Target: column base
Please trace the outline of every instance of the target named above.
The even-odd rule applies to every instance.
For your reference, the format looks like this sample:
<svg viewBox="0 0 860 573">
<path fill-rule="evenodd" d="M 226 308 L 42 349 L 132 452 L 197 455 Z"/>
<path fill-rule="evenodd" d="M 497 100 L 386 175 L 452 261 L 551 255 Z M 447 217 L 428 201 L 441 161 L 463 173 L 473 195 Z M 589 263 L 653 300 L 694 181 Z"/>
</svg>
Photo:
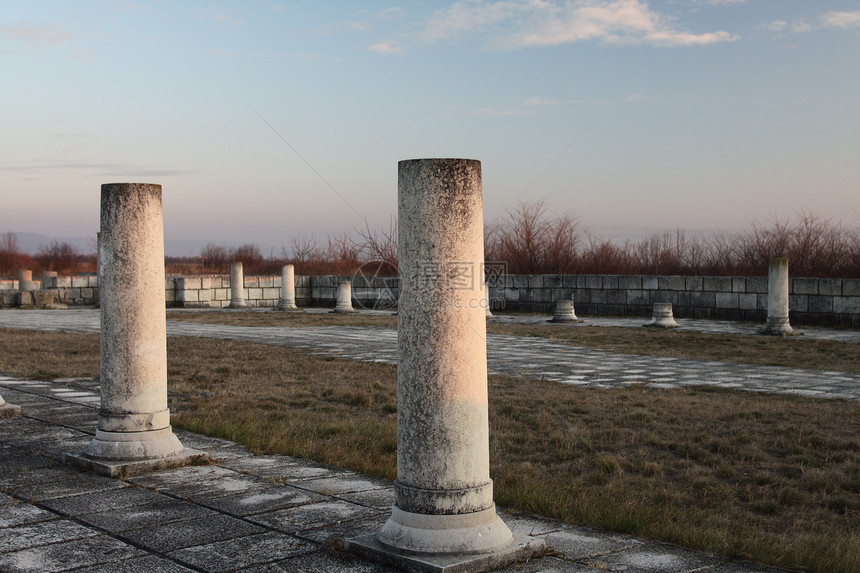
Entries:
<svg viewBox="0 0 860 573">
<path fill-rule="evenodd" d="M 102 475 L 113 478 L 123 478 L 162 470 L 190 465 L 204 465 L 209 463 L 211 459 L 208 453 L 187 448 L 174 455 L 166 457 L 146 460 L 102 460 L 89 457 L 84 452 L 67 453 L 63 454 L 63 461 L 68 464 L 77 467 Z"/>
<path fill-rule="evenodd" d="M 248 305 L 243 302 L 241 303 L 237 303 L 231 302 L 228 307 L 228 308 L 233 309 L 245 309 L 249 308 Z"/>
<path fill-rule="evenodd" d="M 299 311 L 302 309 L 300 309 L 294 304 L 279 304 L 277 308 L 277 310 L 284 311 Z"/>
<path fill-rule="evenodd" d="M 64 454 L 63 459 L 67 463 L 112 477 L 124 477 L 169 468 L 199 463 L 208 463 L 209 457 L 207 453 L 184 448 L 169 426 L 158 430 L 138 432 L 110 432 L 97 429 L 94 439 L 83 452 L 69 453 Z"/>
<path fill-rule="evenodd" d="M 395 506 L 390 519 L 377 534 L 369 534 L 345 541 L 346 549 L 375 561 L 412 571 L 432 573 L 474 573 L 498 569 L 541 553 L 546 549 L 544 540 L 522 535 L 512 535 L 509 529 L 495 512 L 495 507 L 471 514 L 457 515 L 427 515 L 404 512 Z"/>
<path fill-rule="evenodd" d="M 21 407 L 17 405 L 6 402 L 0 405 L 0 418 L 15 417 L 21 415 Z"/>
<path fill-rule="evenodd" d="M 776 320 L 768 320 L 759 332 L 764 335 L 785 336 L 793 336 L 801 334 L 800 332 L 793 330 L 789 323 L 789 319 L 778 319 Z"/>
</svg>

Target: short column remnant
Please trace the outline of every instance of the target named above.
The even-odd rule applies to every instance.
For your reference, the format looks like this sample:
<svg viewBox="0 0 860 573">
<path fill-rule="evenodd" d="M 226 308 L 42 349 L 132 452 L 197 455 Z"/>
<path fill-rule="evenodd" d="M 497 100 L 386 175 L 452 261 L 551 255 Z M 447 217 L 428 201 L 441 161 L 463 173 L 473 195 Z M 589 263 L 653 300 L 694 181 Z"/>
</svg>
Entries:
<svg viewBox="0 0 860 573">
<path fill-rule="evenodd" d="M 652 320 L 642 326 L 650 327 L 667 328 L 678 328 L 678 325 L 674 319 L 673 312 L 672 303 L 653 303 Z"/>
<path fill-rule="evenodd" d="M 485 295 L 481 272 L 483 261 L 483 227 L 480 161 L 462 159 L 424 159 L 399 162 L 398 240 L 400 263 L 397 389 L 398 438 L 395 501 L 390 518 L 379 532 L 348 540 L 346 547 L 363 555 L 413 571 L 485 571 L 504 566 L 542 550 L 544 541 L 514 534 L 496 513 L 489 470 L 489 444 L 485 315 L 479 303 Z"/>
<path fill-rule="evenodd" d="M 35 290 L 35 284 L 32 279 L 32 270 L 25 270 L 21 269 L 23 270 L 19 270 L 18 277 L 18 290 L 22 292 L 31 291 Z"/>
<path fill-rule="evenodd" d="M 231 289 L 231 300 L 228 308 L 248 308 L 245 302 L 243 293 L 244 289 L 244 282 L 243 263 L 240 261 L 238 262 L 231 263 L 230 285 Z"/>
<path fill-rule="evenodd" d="M 109 476 L 129 475 L 206 460 L 207 454 L 184 448 L 172 431 L 167 403 L 167 382 L 164 251 L 161 192 L 161 185 L 137 183 L 102 184 L 101 191 L 101 245 L 99 255 L 99 281 L 101 286 L 100 403 L 95 437 L 83 452 L 65 454 L 66 461 Z"/>
<path fill-rule="evenodd" d="M 489 286 L 489 282 L 484 282 L 484 302 L 486 306 L 485 313 L 485 318 L 495 318 L 491 311 L 491 300 Z"/>
<path fill-rule="evenodd" d="M 557 323 L 579 323 L 584 322 L 576 316 L 574 302 L 571 298 L 570 300 L 563 300 L 557 301 L 555 311 L 553 318 L 548 320 L 548 322 Z"/>
<path fill-rule="evenodd" d="M 762 334 L 787 336 L 797 334 L 789 324 L 789 283 L 788 258 L 774 258 L 769 261 L 768 278 L 768 298 L 766 323 L 761 331 Z"/>
<path fill-rule="evenodd" d="M 21 407 L 14 404 L 11 404 L 5 401 L 1 395 L 0 398 L 0 418 L 19 416 L 21 413 Z"/>
<path fill-rule="evenodd" d="M 295 287 L 294 266 L 290 264 L 282 266 L 282 282 L 281 295 L 278 307 L 279 310 L 299 310 L 296 304 L 295 295 Z"/>
<path fill-rule="evenodd" d="M 336 305 L 332 313 L 356 313 L 357 311 L 353 308 L 351 298 L 351 281 L 346 280 L 339 283 L 337 287 L 336 298 Z"/>
</svg>

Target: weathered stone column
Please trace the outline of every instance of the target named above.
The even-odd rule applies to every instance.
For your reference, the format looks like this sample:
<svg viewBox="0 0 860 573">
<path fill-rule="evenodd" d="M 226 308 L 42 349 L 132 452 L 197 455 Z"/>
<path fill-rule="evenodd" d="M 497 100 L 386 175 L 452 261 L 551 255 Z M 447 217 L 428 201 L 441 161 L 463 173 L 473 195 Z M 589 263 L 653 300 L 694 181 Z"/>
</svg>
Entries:
<svg viewBox="0 0 860 573">
<path fill-rule="evenodd" d="M 665 328 L 677 328 L 678 325 L 674 319 L 673 312 L 672 303 L 661 302 L 663 303 L 653 303 L 652 320 L 642 326 L 650 327 Z"/>
<path fill-rule="evenodd" d="M 248 308 L 245 302 L 243 293 L 244 287 L 244 282 L 243 263 L 240 261 L 231 263 L 230 285 L 231 287 L 231 301 L 228 308 Z"/>
<path fill-rule="evenodd" d="M 574 302 L 571 298 L 570 300 L 563 300 L 557 301 L 554 315 L 552 319 L 548 320 L 548 322 L 557 323 L 581 323 L 583 320 L 576 318 Z"/>
<path fill-rule="evenodd" d="M 351 298 L 351 281 L 346 280 L 338 283 L 336 294 L 336 305 L 332 313 L 356 313 L 357 311 L 353 308 Z"/>
<path fill-rule="evenodd" d="M 281 296 L 278 308 L 281 310 L 298 310 L 295 298 L 295 289 L 294 266 L 290 264 L 282 267 L 282 281 Z"/>
<path fill-rule="evenodd" d="M 35 284 L 32 279 L 32 270 L 25 270 L 21 269 L 23 270 L 19 270 L 18 277 L 18 290 L 22 292 L 35 290 Z"/>
<path fill-rule="evenodd" d="M 172 431 L 167 404 L 167 384 L 164 249 L 162 218 L 161 186 L 141 183 L 102 184 L 101 191 L 101 245 L 99 255 L 99 281 L 101 286 L 100 405 L 95 437 L 83 453 L 83 458 L 104 464 L 89 464 L 94 469 L 112 475 L 123 471 L 116 468 L 136 462 L 177 458 L 200 453 L 185 450 Z M 169 464 L 154 464 L 151 468 L 162 467 Z"/>
<path fill-rule="evenodd" d="M 795 333 L 789 323 L 789 283 L 788 258 L 774 258 L 769 261 L 768 278 L 768 294 L 767 317 L 766 323 L 762 330 L 762 334 L 775 335 L 790 335 Z"/>
<path fill-rule="evenodd" d="M 398 338 L 397 399 L 398 428 L 397 473 L 393 514 L 373 540 L 365 537 L 352 540 L 348 546 L 383 560 L 407 563 L 415 570 L 441 556 L 449 562 L 456 556 L 475 565 L 470 570 L 488 570 L 519 552 L 535 547 L 527 542 L 514 544 L 512 533 L 495 512 L 489 468 L 486 335 L 485 312 L 480 303 L 485 295 L 481 272 L 483 263 L 483 227 L 480 161 L 462 159 L 424 159 L 399 162 L 398 236 L 400 285 Z"/>
</svg>

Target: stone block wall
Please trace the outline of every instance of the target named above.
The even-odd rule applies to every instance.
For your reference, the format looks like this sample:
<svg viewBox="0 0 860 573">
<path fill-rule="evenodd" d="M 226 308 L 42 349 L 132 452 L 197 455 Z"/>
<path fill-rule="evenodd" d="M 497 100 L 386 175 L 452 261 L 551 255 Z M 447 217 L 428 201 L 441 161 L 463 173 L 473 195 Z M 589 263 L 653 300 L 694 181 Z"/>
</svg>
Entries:
<svg viewBox="0 0 860 573">
<path fill-rule="evenodd" d="M 708 277 L 616 275 L 508 275 L 500 277 L 490 289 L 492 308 L 549 313 L 554 312 L 555 301 L 573 298 L 578 315 L 650 316 L 654 302 L 672 302 L 674 316 L 684 317 L 765 322 L 767 315 L 767 277 Z M 791 278 L 789 286 L 791 323 L 850 326 L 860 326 L 860 279 Z"/>
<path fill-rule="evenodd" d="M 490 297 L 492 310 L 528 311 L 552 314 L 558 300 L 573 298 L 578 316 L 635 316 L 650 317 L 654 302 L 671 302 L 675 317 L 685 317 L 765 322 L 767 314 L 767 277 L 709 277 L 614 275 L 502 275 L 491 278 Z M 792 324 L 860 327 L 860 279 L 792 278 L 790 282 L 790 317 Z M 296 276 L 296 301 L 299 306 L 334 307 L 338 282 L 352 279 L 353 306 L 358 309 L 383 309 L 395 306 L 399 291 L 398 277 Z M 226 275 L 165 277 L 165 297 L 168 308 L 227 308 L 231 302 L 230 277 Z M 95 275 L 69 277 L 48 277 L 45 287 L 59 292 L 57 301 L 73 305 L 92 305 L 98 302 L 98 281 Z M 249 276 L 245 278 L 244 299 L 249 308 L 275 308 L 281 296 L 281 277 Z M 0 285 L 0 307 L 22 306 L 16 280 L 1 280 Z"/>
</svg>

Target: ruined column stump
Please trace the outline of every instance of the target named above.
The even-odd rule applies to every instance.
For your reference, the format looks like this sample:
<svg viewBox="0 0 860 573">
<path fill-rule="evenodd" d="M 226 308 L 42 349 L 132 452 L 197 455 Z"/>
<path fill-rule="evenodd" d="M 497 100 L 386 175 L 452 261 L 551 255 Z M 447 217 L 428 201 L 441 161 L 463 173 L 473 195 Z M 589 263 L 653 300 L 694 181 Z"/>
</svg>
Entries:
<svg viewBox="0 0 860 573">
<path fill-rule="evenodd" d="M 23 292 L 27 292 L 32 291 L 36 289 L 35 284 L 32 279 L 32 270 L 25 270 L 21 269 L 23 270 L 19 270 L 18 277 L 18 291 Z"/>
<path fill-rule="evenodd" d="M 461 159 L 424 159 L 399 162 L 398 236 L 400 281 L 397 385 L 398 444 L 395 501 L 390 518 L 379 532 L 347 541 L 347 547 L 366 556 L 413 571 L 487 571 L 524 558 L 543 548 L 544 541 L 514 534 L 496 514 L 489 471 L 489 446 L 485 312 L 480 303 L 485 296 L 481 270 L 483 263 L 483 228 L 480 161 Z"/>
<path fill-rule="evenodd" d="M 236 309 L 241 309 L 248 308 L 244 298 L 244 280 L 243 263 L 241 261 L 232 263 L 231 264 L 230 278 L 231 298 L 229 308 Z"/>
<path fill-rule="evenodd" d="M 295 289 L 294 266 L 290 264 L 282 267 L 282 281 L 281 296 L 278 307 L 279 310 L 299 310 L 296 304 Z"/>
<path fill-rule="evenodd" d="M 789 336 L 799 334 L 790 327 L 789 318 L 789 283 L 788 258 L 774 258 L 769 261 L 768 278 L 768 298 L 766 323 L 761 330 L 761 334 L 784 336 Z"/>
<path fill-rule="evenodd" d="M 485 318 L 494 318 L 491 308 L 491 300 L 489 286 L 488 282 L 484 282 L 484 302 L 486 306 L 485 309 Z"/>
<path fill-rule="evenodd" d="M 336 294 L 336 305 L 332 313 L 346 314 L 357 313 L 357 312 L 353 307 L 351 297 L 351 281 L 343 281 L 338 284 Z"/>
<path fill-rule="evenodd" d="M 672 303 L 653 303 L 652 320 L 642 326 L 648 327 L 665 328 L 678 328 L 678 325 L 674 319 Z"/>
<path fill-rule="evenodd" d="M 67 461 L 110 476 L 129 475 L 182 465 L 207 458 L 206 454 L 184 448 L 172 431 L 167 403 L 167 381 L 164 252 L 161 193 L 161 185 L 133 183 L 101 185 L 101 244 L 99 254 L 99 282 L 101 286 L 100 405 L 95 438 L 81 454 L 66 454 Z"/>
<path fill-rule="evenodd" d="M 553 318 L 548 320 L 548 322 L 555 323 L 579 323 L 584 322 L 576 316 L 575 311 L 574 301 L 572 300 L 563 300 L 557 301 L 555 311 Z"/>
<path fill-rule="evenodd" d="M 3 418 L 19 416 L 21 414 L 21 410 L 20 406 L 6 402 L 1 395 L 0 398 L 0 418 Z"/>
</svg>

